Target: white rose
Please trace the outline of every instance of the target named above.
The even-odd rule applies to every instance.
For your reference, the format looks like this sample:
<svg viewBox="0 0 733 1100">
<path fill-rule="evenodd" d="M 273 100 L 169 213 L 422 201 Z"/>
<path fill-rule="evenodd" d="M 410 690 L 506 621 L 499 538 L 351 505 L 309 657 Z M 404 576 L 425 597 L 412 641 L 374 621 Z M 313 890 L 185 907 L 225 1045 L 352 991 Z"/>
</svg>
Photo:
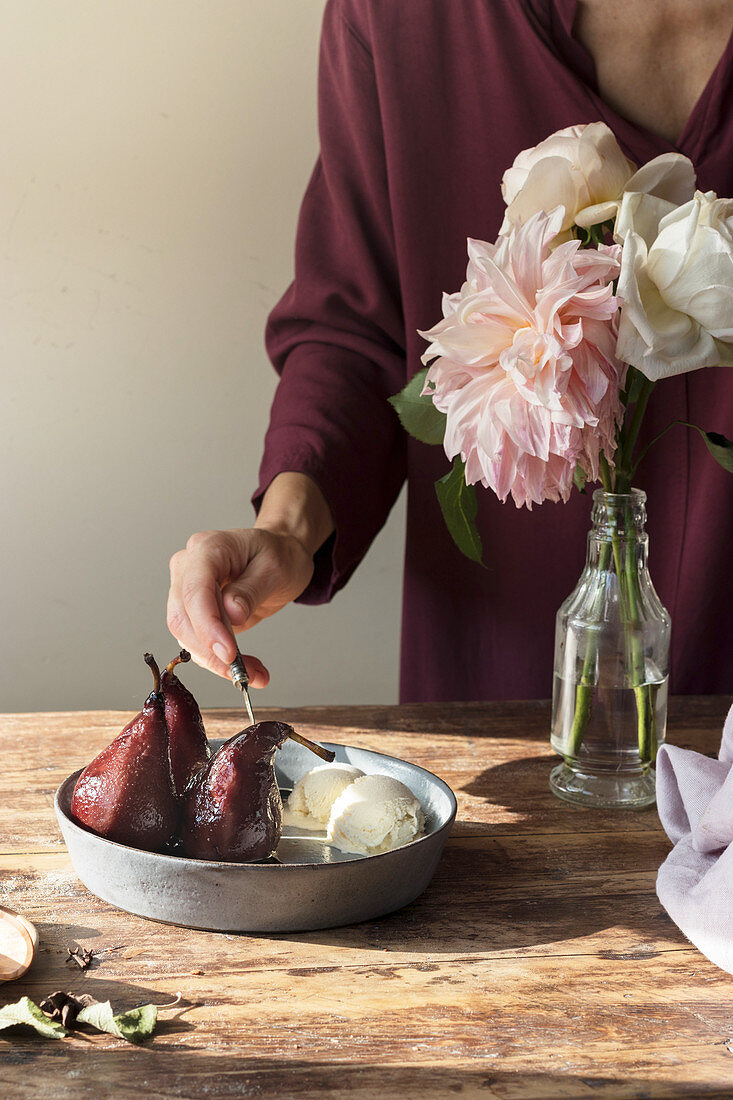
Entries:
<svg viewBox="0 0 733 1100">
<path fill-rule="evenodd" d="M 624 194 L 616 226 L 616 239 L 623 243 L 618 293 L 623 303 L 620 317 L 617 350 L 618 358 L 633 365 L 652 380 L 705 367 L 721 365 L 733 366 L 733 200 L 717 198 L 714 192 L 696 192 L 692 200 L 679 207 L 649 195 Z"/>
<path fill-rule="evenodd" d="M 643 166 L 628 179 L 620 192 L 615 198 L 596 203 L 578 211 L 576 215 L 576 222 L 579 226 L 588 227 L 616 218 L 624 193 L 647 193 L 678 206 L 690 200 L 694 193 L 696 180 L 694 166 L 688 158 L 676 153 L 661 154 Z"/>
<path fill-rule="evenodd" d="M 635 165 L 624 156 L 611 130 L 603 122 L 566 128 L 555 133 L 535 147 L 520 152 L 502 179 L 502 192 L 507 208 L 500 232 L 506 235 L 514 224 L 522 224 L 539 211 L 548 212 L 561 205 L 565 211 L 561 235 L 554 244 L 569 239 L 572 225 L 590 226 L 615 218 L 624 191 L 649 192 L 677 204 L 691 199 L 695 184 L 694 168 L 689 160 L 679 154 L 669 153 L 656 158 L 637 171 Z"/>
</svg>

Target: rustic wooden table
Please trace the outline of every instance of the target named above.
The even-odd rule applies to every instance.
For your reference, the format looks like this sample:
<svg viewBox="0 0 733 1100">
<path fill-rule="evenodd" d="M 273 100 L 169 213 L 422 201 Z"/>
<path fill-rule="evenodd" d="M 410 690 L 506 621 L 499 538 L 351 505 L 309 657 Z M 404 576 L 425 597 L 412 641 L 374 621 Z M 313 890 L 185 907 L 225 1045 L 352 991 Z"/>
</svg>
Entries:
<svg viewBox="0 0 733 1100">
<path fill-rule="evenodd" d="M 73 872 L 55 821 L 51 802 L 57 784 L 105 745 L 130 716 L 117 713 L 9 715 L 0 724 L 3 769 L 0 781 L 0 903 L 21 911 L 36 923 L 41 939 L 38 958 L 26 977 L 0 987 L 0 1004 L 28 995 L 37 1001 L 57 989 L 89 993 L 120 1008 L 185 997 L 143 1048 L 100 1034 L 85 1033 L 56 1042 L 14 1031 L 0 1032 L 0 1094 L 4 1097 L 322 1097 L 341 1098 L 483 1096 L 507 1098 L 733 1096 L 733 983 L 686 942 L 655 899 L 655 871 L 670 848 L 654 812 L 584 812 L 559 803 L 549 792 L 548 705 L 540 702 L 275 711 L 309 736 L 376 749 L 417 762 L 442 776 L 458 795 L 459 817 L 433 883 L 421 899 L 400 913 L 356 926 L 305 934 L 231 935 L 200 932 L 152 923 L 114 909 L 88 893 Z M 716 751 L 728 698 L 672 700 L 669 740 L 708 753 Z M 229 736 L 241 727 L 241 713 L 218 711 L 205 716 L 210 737 Z M 83 972 L 66 959 L 74 944 L 105 953 Z"/>
</svg>

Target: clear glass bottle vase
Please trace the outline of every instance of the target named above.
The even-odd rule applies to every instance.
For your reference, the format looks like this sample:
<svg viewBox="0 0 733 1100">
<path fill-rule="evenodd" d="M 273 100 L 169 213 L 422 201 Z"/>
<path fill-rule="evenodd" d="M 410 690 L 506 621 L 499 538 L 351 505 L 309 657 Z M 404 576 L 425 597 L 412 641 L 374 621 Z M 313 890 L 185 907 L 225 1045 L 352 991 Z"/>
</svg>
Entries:
<svg viewBox="0 0 733 1100">
<path fill-rule="evenodd" d="M 564 760 L 551 772 L 550 787 L 558 797 L 583 806 L 641 808 L 655 802 L 654 760 L 666 730 L 670 618 L 655 592 L 648 570 L 645 493 L 633 488 L 629 494 L 612 494 L 599 489 L 594 492 L 586 564 L 575 589 L 558 610 L 556 621 L 551 744 Z"/>
</svg>

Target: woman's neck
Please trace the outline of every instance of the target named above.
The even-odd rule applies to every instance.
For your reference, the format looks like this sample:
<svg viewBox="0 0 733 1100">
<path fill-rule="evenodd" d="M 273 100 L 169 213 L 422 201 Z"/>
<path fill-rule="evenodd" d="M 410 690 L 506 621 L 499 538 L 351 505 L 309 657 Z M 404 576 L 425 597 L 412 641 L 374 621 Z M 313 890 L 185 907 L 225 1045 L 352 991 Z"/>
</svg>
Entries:
<svg viewBox="0 0 733 1100">
<path fill-rule="evenodd" d="M 622 116 L 675 144 L 727 45 L 733 26 L 733 0 L 579 0 L 574 30 L 576 37 L 585 45 L 595 60 L 599 91 L 606 102 Z"/>
</svg>

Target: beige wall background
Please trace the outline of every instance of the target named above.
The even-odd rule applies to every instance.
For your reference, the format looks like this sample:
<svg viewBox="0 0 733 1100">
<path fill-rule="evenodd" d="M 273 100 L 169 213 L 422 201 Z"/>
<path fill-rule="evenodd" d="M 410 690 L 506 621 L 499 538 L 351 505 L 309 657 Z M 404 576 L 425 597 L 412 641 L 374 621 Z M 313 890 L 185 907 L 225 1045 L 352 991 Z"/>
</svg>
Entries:
<svg viewBox="0 0 733 1100">
<path fill-rule="evenodd" d="M 164 624 L 169 558 L 194 530 L 246 525 L 275 378 L 262 347 L 265 317 L 291 278 L 294 231 L 300 200 L 316 155 L 316 76 L 321 0 L 0 0 L 0 178 L 0 340 L 3 390 L 0 471 L 2 486 L 0 709 L 9 711 L 102 708 L 138 709 L 151 684 L 141 654 L 149 648 L 165 663 L 177 649 Z M 272 685 L 256 697 L 262 706 L 396 700 L 403 515 L 399 505 L 351 585 L 327 608 L 290 608 L 240 639 L 245 652 L 257 652 L 272 671 Z M 198 668 L 185 676 L 203 706 L 235 705 L 234 688 Z"/>
</svg>

